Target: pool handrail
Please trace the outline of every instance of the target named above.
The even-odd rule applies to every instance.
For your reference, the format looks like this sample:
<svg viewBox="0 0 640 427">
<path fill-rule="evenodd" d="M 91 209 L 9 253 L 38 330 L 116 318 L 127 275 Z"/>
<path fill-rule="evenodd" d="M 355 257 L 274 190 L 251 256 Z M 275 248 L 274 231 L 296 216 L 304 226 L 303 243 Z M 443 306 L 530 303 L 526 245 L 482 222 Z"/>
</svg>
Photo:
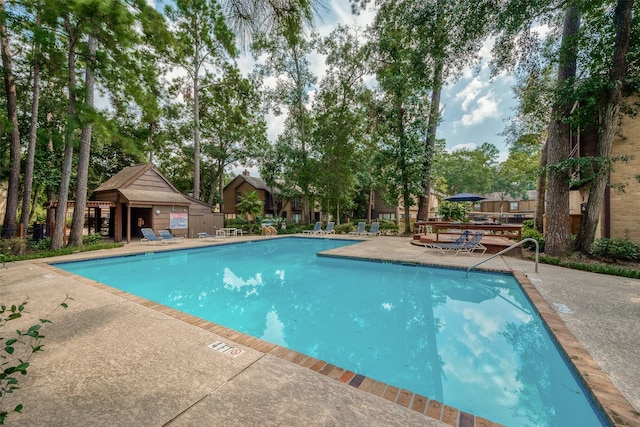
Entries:
<svg viewBox="0 0 640 427">
<path fill-rule="evenodd" d="M 507 248 L 506 248 L 495 254 L 493 254 L 487 258 L 482 260 L 479 262 L 467 268 L 466 273 L 467 278 L 470 270 L 478 266 L 483 263 L 492 259 L 509 251 L 510 250 L 522 245 L 526 242 L 531 241 L 535 243 L 536 250 L 535 255 L 535 273 L 539 273 L 538 272 L 539 244 L 537 240 L 533 238 L 527 238 L 515 243 Z"/>
</svg>

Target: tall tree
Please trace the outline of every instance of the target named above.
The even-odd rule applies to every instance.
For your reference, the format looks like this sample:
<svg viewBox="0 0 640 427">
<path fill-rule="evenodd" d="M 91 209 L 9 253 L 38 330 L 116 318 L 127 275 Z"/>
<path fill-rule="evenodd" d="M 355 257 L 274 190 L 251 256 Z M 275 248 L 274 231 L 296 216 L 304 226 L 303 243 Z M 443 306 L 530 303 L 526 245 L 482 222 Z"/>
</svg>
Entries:
<svg viewBox="0 0 640 427">
<path fill-rule="evenodd" d="M 312 200 L 315 194 L 311 186 L 315 163 L 310 160 L 309 153 L 310 148 L 309 143 L 310 118 L 308 108 L 309 94 L 316 79 L 311 70 L 308 56 L 312 48 L 311 43 L 298 33 L 285 31 L 283 35 L 277 35 L 271 38 L 261 37 L 254 45 L 255 55 L 266 54 L 266 59 L 258 68 L 262 76 L 275 76 L 277 81 L 275 87 L 265 88 L 266 103 L 278 114 L 286 110 L 285 128 L 282 134 L 278 137 L 278 143 L 289 146 L 287 162 L 284 166 L 286 179 L 300 188 L 304 196 L 303 222 L 308 222 L 311 217 Z"/>
<path fill-rule="evenodd" d="M 64 150 L 62 168 L 58 194 L 58 207 L 56 211 L 54 229 L 51 238 L 50 247 L 53 251 L 61 248 L 63 244 L 66 232 L 66 221 L 67 207 L 69 192 L 69 187 L 71 180 L 72 166 L 77 124 L 76 117 L 76 93 L 77 89 L 76 84 L 77 79 L 76 72 L 76 45 L 79 41 L 80 33 L 79 24 L 72 20 L 76 17 L 71 9 L 64 12 L 64 27 L 67 39 L 67 64 L 68 82 L 67 119 L 65 127 L 65 135 Z"/>
<path fill-rule="evenodd" d="M 236 53 L 233 35 L 227 26 L 220 5 L 214 0 L 176 0 L 175 7 L 167 5 L 166 14 L 175 27 L 175 33 L 176 43 L 169 59 L 173 64 L 182 68 L 188 75 L 188 79 L 178 78 L 178 82 L 183 85 L 183 93 L 193 100 L 193 146 L 194 150 L 193 171 L 193 197 L 200 199 L 200 116 L 199 96 L 201 91 L 200 84 L 201 75 L 207 67 L 219 69 L 221 65 L 229 56 L 234 57 Z M 190 80 L 191 88 L 185 87 Z"/>
<path fill-rule="evenodd" d="M 84 225 L 84 218 L 86 209 L 89 162 L 93 124 L 91 119 L 87 119 L 84 124 L 81 132 L 77 168 L 75 201 L 72 225 L 68 242 L 69 246 L 82 246 Z M 85 91 L 84 108 L 90 113 L 94 106 L 94 101 L 95 79 L 94 72 L 96 60 L 97 38 L 95 34 L 91 33 L 88 38 L 87 48 L 88 47 L 85 72 Z"/>
<path fill-rule="evenodd" d="M 18 100 L 15 77 L 13 70 L 13 59 L 10 47 L 8 27 L 7 26 L 7 13 L 5 5 L 5 0 L 0 0 L 0 46 L 2 61 L 6 103 L 6 110 L 10 131 L 10 168 L 7 199 L 6 207 L 2 231 L 2 235 L 10 237 L 15 236 L 16 232 L 17 209 L 18 205 L 20 180 L 20 166 L 21 148 L 17 106 Z"/>
<path fill-rule="evenodd" d="M 609 159 L 611 155 L 614 133 L 620 108 L 622 90 L 627 72 L 627 55 L 629 51 L 632 26 L 632 11 L 634 4 L 634 0 L 618 0 L 613 17 L 613 25 L 615 32 L 614 46 L 607 75 L 600 116 L 601 120 L 599 128 L 596 155 L 599 159 Z M 590 245 L 594 240 L 597 226 L 604 199 L 605 191 L 609 181 L 609 166 L 604 166 L 604 170 L 598 170 L 593 183 L 589 186 L 589 196 L 580 229 L 575 242 L 575 249 L 588 253 Z M 602 161 L 597 164 L 603 165 Z"/>
<path fill-rule="evenodd" d="M 568 3 L 564 20 L 558 65 L 557 86 L 558 95 L 553 105 L 547 145 L 547 162 L 549 170 L 546 202 L 548 206 L 553 206 L 553 209 L 546 209 L 545 252 L 552 256 L 563 255 L 571 251 L 569 203 L 569 186 L 570 176 L 566 169 L 560 165 L 569 158 L 571 149 L 570 126 L 565 119 L 570 116 L 574 101 L 571 96 L 567 97 L 567 93 L 571 94 L 576 76 L 578 49 L 577 39 L 580 29 L 581 13 L 576 0 Z"/>
<path fill-rule="evenodd" d="M 201 107 L 202 127 L 202 151 L 204 170 L 210 178 L 204 187 L 208 190 L 208 203 L 220 203 L 220 212 L 223 212 L 222 195 L 226 168 L 235 163 L 246 164 L 263 153 L 267 145 L 265 120 L 262 114 L 260 97 L 250 80 L 242 77 L 237 67 L 226 65 L 219 80 L 210 75 L 205 76 L 202 95 L 203 103 Z"/>
<path fill-rule="evenodd" d="M 328 56 L 326 62 L 328 67 L 326 75 L 320 83 L 312 110 L 313 124 L 311 139 L 314 155 L 319 164 L 314 179 L 314 187 L 318 189 L 318 195 L 324 212 L 331 212 L 339 223 L 342 212 L 348 212 L 352 207 L 355 194 L 357 172 L 362 166 L 366 156 L 374 156 L 376 151 L 366 150 L 372 145 L 366 136 L 364 127 L 366 123 L 366 102 L 371 93 L 362 82 L 367 73 L 366 60 L 366 52 L 357 36 L 346 27 L 339 27 L 320 43 L 319 52 Z"/>
</svg>

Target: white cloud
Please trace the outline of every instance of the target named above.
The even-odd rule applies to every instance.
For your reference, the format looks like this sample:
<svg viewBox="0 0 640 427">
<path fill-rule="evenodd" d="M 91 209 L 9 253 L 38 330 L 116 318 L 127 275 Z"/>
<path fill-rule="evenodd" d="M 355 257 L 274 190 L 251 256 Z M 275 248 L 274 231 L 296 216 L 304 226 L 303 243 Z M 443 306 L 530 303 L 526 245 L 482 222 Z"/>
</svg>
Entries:
<svg viewBox="0 0 640 427">
<path fill-rule="evenodd" d="M 455 125 L 460 124 L 464 126 L 469 126 L 481 123 L 488 118 L 492 118 L 499 117 L 498 102 L 496 101 L 494 93 L 491 91 L 486 95 L 477 99 L 477 108 L 474 109 L 468 114 L 463 115 L 461 119 L 453 124 Z"/>
<path fill-rule="evenodd" d="M 461 106 L 463 111 L 467 111 L 470 103 L 476 99 L 481 92 L 488 84 L 486 81 L 482 81 L 477 75 L 465 88 L 455 94 L 454 99 L 456 100 L 463 99 Z"/>
<path fill-rule="evenodd" d="M 448 152 L 451 153 L 458 151 L 464 150 L 468 150 L 472 151 L 476 149 L 477 145 L 474 143 L 465 143 L 461 144 L 458 144 L 447 149 Z"/>
</svg>

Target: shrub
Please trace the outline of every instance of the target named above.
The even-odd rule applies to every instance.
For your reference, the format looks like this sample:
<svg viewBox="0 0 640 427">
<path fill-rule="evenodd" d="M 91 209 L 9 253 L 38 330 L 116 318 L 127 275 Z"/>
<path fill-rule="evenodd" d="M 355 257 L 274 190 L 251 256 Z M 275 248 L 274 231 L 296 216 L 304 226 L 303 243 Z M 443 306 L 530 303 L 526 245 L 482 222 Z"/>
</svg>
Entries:
<svg viewBox="0 0 640 427">
<path fill-rule="evenodd" d="M 0 239 L 0 253 L 11 256 L 19 256 L 25 254 L 27 245 L 25 240 L 17 237 L 12 237 L 14 238 Z"/>
<path fill-rule="evenodd" d="M 524 220 L 522 223 L 522 229 L 523 231 L 531 229 L 535 229 L 535 221 L 532 219 L 528 219 L 530 220 Z"/>
<path fill-rule="evenodd" d="M 539 252 L 544 252 L 545 244 L 544 234 L 533 228 L 525 228 L 523 225 L 522 234 L 522 239 L 528 238 L 532 238 L 538 241 L 539 247 Z M 525 242 L 522 246 L 530 250 L 535 250 L 535 244 L 532 242 Z"/>
<path fill-rule="evenodd" d="M 99 233 L 95 233 L 84 236 L 83 237 L 83 245 L 92 245 L 102 243 L 102 239 Z"/>
<path fill-rule="evenodd" d="M 442 201 L 438 207 L 438 215 L 444 219 L 450 221 L 462 221 L 467 218 L 471 210 L 471 207 L 469 203 L 465 203 Z"/>
<path fill-rule="evenodd" d="M 347 234 L 352 231 L 354 231 L 356 227 L 353 223 L 347 223 L 343 224 L 335 225 L 334 229 L 337 235 L 338 234 Z"/>
<path fill-rule="evenodd" d="M 599 257 L 615 260 L 635 261 L 640 259 L 640 246 L 626 238 L 617 238 L 613 239 L 605 238 L 599 238 L 592 243 L 589 249 L 590 254 Z"/>
<path fill-rule="evenodd" d="M 380 220 L 380 230 L 388 232 L 398 233 L 400 232 L 399 227 L 400 226 L 396 224 L 394 220 L 382 219 L 384 220 Z M 403 226 L 404 228 L 404 223 Z"/>
</svg>

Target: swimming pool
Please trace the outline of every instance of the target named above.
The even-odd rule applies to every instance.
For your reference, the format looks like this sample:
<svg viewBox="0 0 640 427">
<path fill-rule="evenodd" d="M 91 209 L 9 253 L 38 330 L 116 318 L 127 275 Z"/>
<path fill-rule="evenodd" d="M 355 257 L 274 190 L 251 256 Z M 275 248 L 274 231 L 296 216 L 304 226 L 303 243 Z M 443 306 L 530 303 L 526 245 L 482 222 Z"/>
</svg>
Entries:
<svg viewBox="0 0 640 427">
<path fill-rule="evenodd" d="M 559 354 L 546 329 L 511 275 L 473 272 L 468 279 L 458 270 L 318 257 L 317 252 L 354 243 L 348 240 L 286 238 L 62 264 L 58 267 L 245 333 L 326 361 L 352 371 L 441 401 L 446 404 L 509 426 L 526 425 L 604 425 L 565 361 Z"/>
</svg>

